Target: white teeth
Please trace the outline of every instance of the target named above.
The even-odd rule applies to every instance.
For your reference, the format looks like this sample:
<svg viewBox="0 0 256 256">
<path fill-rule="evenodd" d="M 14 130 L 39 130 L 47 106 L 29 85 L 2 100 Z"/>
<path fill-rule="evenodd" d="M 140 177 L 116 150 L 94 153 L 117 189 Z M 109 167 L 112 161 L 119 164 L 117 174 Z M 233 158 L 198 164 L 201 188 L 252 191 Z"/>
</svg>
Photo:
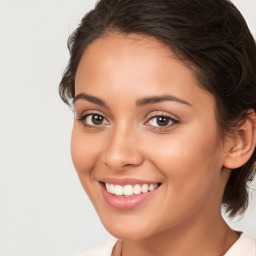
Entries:
<svg viewBox="0 0 256 256">
<path fill-rule="evenodd" d="M 111 184 L 110 185 L 109 192 L 113 194 L 115 194 L 115 185 Z"/>
<path fill-rule="evenodd" d="M 140 185 L 138 184 L 135 185 L 133 191 L 134 189 L 133 193 L 136 194 L 136 195 L 141 193 L 141 189 L 142 190 Z"/>
<path fill-rule="evenodd" d="M 114 194 L 117 195 L 123 195 L 123 191 L 124 191 L 123 187 L 119 185 L 115 185 L 115 187 Z"/>
<path fill-rule="evenodd" d="M 115 195 L 118 196 L 128 196 L 137 195 L 142 193 L 146 193 L 155 189 L 158 187 L 158 184 L 149 184 L 151 185 L 145 184 L 137 184 L 133 186 L 131 185 L 126 185 L 124 186 L 105 183 L 106 190 L 110 193 Z"/>
<path fill-rule="evenodd" d="M 125 196 L 129 196 L 133 194 L 133 189 L 132 185 L 126 185 L 125 184 L 123 193 Z"/>
<path fill-rule="evenodd" d="M 142 192 L 144 193 L 148 192 L 148 185 L 147 184 L 143 184 L 142 187 Z"/>
<path fill-rule="evenodd" d="M 149 191 L 155 190 L 153 189 L 155 188 L 154 184 L 150 184 L 149 187 Z"/>
</svg>

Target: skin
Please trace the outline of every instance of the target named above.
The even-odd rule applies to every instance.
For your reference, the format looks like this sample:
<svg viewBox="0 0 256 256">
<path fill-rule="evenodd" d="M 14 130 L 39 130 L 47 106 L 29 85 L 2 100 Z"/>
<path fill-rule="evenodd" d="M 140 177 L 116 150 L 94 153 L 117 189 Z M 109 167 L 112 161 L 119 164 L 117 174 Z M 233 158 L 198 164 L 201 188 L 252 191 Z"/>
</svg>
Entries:
<svg viewBox="0 0 256 256">
<path fill-rule="evenodd" d="M 201 87 L 191 71 L 160 43 L 149 37 L 133 35 L 110 34 L 102 38 L 95 40 L 84 52 L 77 71 L 75 83 L 76 98 L 75 103 L 75 116 L 71 147 L 72 158 L 81 182 L 96 210 L 103 224 L 112 235 L 123 240 L 122 255 L 180 255 L 223 255 L 238 238 L 237 234 L 227 226 L 221 216 L 221 200 L 230 172 L 224 165 L 231 147 L 231 140 L 225 140 L 225 144 L 219 143 L 217 125 L 215 115 L 214 97 Z M 151 198 L 132 210 L 118 210 L 108 205 L 103 197 L 99 181 L 106 177 L 147 179 L 162 184 Z M 135 103 L 143 97 L 171 95 L 187 103 L 171 100 L 167 100 L 156 103 L 151 103 L 139 106 Z M 95 124 L 90 116 L 82 120 L 78 120 L 89 114 L 98 114 L 104 118 L 103 124 Z M 159 127 L 156 121 L 161 114 L 171 118 L 167 125 Z M 93 96 L 105 102 L 105 106 L 82 97 L 81 94 Z M 119 243 L 113 253 L 118 255 Z"/>
</svg>

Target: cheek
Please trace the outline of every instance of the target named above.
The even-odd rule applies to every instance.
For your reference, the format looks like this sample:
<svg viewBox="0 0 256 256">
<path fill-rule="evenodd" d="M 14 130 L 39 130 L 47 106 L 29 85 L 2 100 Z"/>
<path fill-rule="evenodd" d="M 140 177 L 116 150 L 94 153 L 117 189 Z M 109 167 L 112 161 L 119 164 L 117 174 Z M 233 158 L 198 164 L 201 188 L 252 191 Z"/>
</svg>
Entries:
<svg viewBox="0 0 256 256">
<path fill-rule="evenodd" d="M 177 176 L 186 174 L 189 175 L 198 172 L 204 172 L 204 169 L 211 166 L 218 161 L 218 157 L 220 152 L 217 144 L 216 137 L 214 132 L 207 134 L 206 132 L 204 133 L 199 131 L 198 131 L 192 135 L 184 133 L 176 134 L 172 134 L 165 137 L 155 137 L 147 138 L 147 145 L 144 147 L 148 149 L 148 156 L 155 162 L 155 165 L 161 166 L 160 170 L 170 170 L 166 174 Z M 174 170 L 179 169 L 179 172 Z M 174 173 L 171 173 L 173 169 Z"/>
<path fill-rule="evenodd" d="M 94 170 L 98 160 L 100 146 L 95 142 L 94 136 L 87 135 L 83 132 L 81 128 L 74 124 L 71 139 L 71 154 L 73 162 L 75 168 L 81 183 L 85 191 L 90 199 L 94 205 L 96 204 L 95 197 L 95 185 L 96 183 L 94 175 Z"/>
<path fill-rule="evenodd" d="M 160 152 L 154 152 L 157 160 L 156 164 L 167 179 L 172 187 L 173 188 L 182 189 L 186 190 L 190 188 L 198 188 L 198 183 L 201 183 L 201 185 L 214 181 L 214 176 L 218 174 L 218 154 L 214 150 L 210 150 L 209 147 L 202 145 L 186 145 L 185 147 L 181 140 L 178 142 L 173 142 L 173 144 L 168 146 Z"/>
<path fill-rule="evenodd" d="M 84 176 L 90 175 L 92 170 L 96 163 L 98 154 L 98 147 L 96 142 L 92 140 L 92 136 L 86 136 L 84 132 L 75 124 L 74 125 L 71 138 L 71 154 L 74 165 L 77 172 L 81 181 L 83 175 Z"/>
<path fill-rule="evenodd" d="M 173 134 L 168 138 L 161 137 L 157 142 L 157 143 L 151 140 L 151 144 L 156 143 L 157 147 L 150 147 L 150 153 L 152 161 L 165 178 L 166 180 L 168 194 L 172 197 L 175 205 L 179 206 L 184 203 L 184 207 L 191 207 L 195 206 L 203 200 L 207 200 L 219 185 L 219 180 L 222 163 L 221 153 L 218 146 L 216 138 L 216 130 L 203 129 L 203 128 L 194 130 L 193 136 L 191 135 L 192 127 L 191 127 L 190 132 L 186 133 L 185 131 L 179 134 Z"/>
</svg>

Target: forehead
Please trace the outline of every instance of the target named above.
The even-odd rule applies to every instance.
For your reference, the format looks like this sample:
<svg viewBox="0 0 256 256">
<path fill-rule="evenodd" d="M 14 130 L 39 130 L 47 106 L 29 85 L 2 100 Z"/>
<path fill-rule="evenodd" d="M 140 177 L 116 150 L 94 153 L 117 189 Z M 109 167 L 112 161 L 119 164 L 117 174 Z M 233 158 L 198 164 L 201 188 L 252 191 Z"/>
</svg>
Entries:
<svg viewBox="0 0 256 256">
<path fill-rule="evenodd" d="M 118 71 L 122 71 L 127 76 L 132 74 L 132 77 L 134 77 L 143 70 L 147 71 L 155 69 L 157 65 L 160 67 L 164 60 L 171 57 L 173 60 L 176 56 L 162 44 L 155 39 L 150 37 L 135 34 L 127 35 L 114 33 L 116 34 L 107 34 L 105 37 L 96 39 L 93 43 L 88 46 L 83 55 L 79 65 L 77 75 L 80 75 L 79 71 L 84 72 L 88 71 L 85 69 L 90 69 L 90 73 L 92 69 L 97 70 L 97 68 L 105 68 L 101 70 L 108 71 L 108 75 L 115 75 Z"/>
<path fill-rule="evenodd" d="M 95 40 L 85 51 L 81 59 L 77 72 L 75 82 L 75 88 L 76 94 L 83 92 L 94 95 L 107 97 L 115 94 L 120 98 L 128 99 L 130 96 L 138 98 L 154 94 L 171 94 L 192 103 L 196 103 L 199 99 L 205 101 L 208 105 L 213 99 L 209 93 L 202 89 L 192 71 L 183 64 L 168 47 L 153 38 L 139 35 L 110 34 L 102 38 Z"/>
</svg>

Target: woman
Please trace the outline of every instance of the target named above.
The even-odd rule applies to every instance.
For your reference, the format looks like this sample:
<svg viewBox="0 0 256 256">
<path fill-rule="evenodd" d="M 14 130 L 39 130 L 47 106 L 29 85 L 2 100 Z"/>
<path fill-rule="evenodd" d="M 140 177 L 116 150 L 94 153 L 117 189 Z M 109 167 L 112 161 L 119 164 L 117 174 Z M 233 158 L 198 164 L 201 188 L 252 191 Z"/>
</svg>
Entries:
<svg viewBox="0 0 256 256">
<path fill-rule="evenodd" d="M 119 239 L 82 252 L 76 255 L 141 255 L 179 255 L 256 255 L 255 244 L 251 238 L 232 229 L 226 224 L 221 215 L 221 206 L 224 206 L 231 217 L 244 212 L 248 201 L 247 183 L 252 180 L 255 170 L 253 166 L 256 159 L 256 69 L 256 48 L 255 43 L 242 16 L 232 3 L 222 0 L 100 0 L 93 11 L 86 14 L 79 26 L 69 39 L 70 61 L 60 84 L 60 94 L 64 102 L 74 106 L 75 114 L 71 146 L 72 159 L 82 184 L 106 229 Z"/>
</svg>

